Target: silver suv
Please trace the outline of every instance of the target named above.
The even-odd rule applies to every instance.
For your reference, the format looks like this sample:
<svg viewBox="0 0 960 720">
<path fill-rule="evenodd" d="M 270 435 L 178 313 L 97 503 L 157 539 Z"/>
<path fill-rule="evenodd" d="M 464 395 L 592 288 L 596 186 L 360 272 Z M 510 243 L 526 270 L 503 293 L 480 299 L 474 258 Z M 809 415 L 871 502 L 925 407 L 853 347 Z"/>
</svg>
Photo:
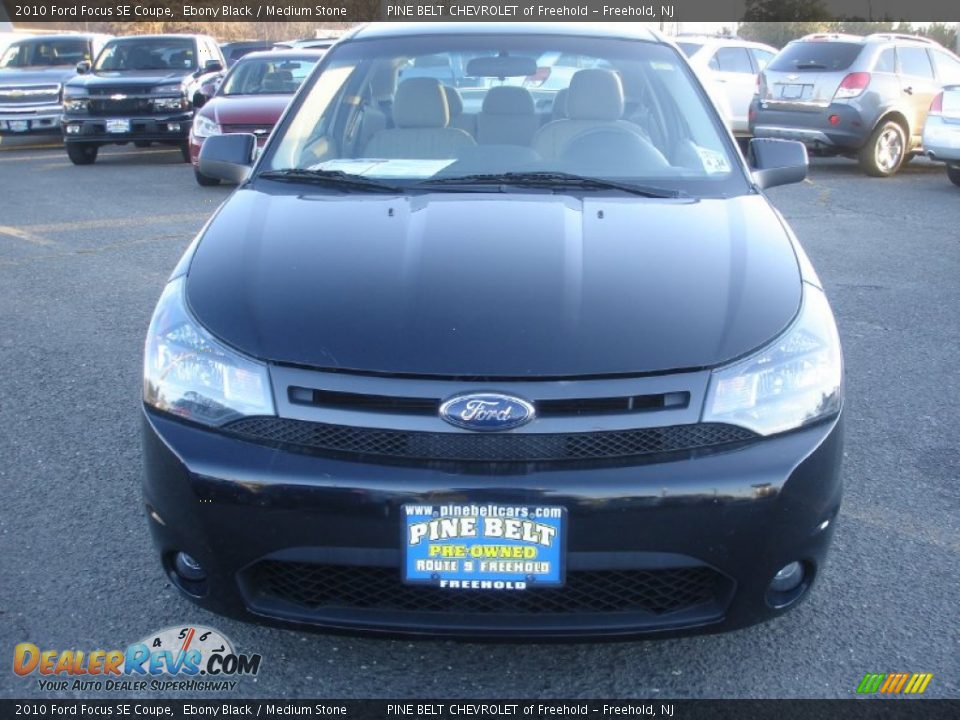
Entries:
<svg viewBox="0 0 960 720">
<path fill-rule="evenodd" d="M 893 175 L 909 157 L 920 153 L 923 128 L 931 102 L 944 85 L 960 82 L 960 59 L 932 40 L 907 35 L 876 34 L 865 37 L 839 34 L 814 34 L 790 43 L 773 59 L 760 76 L 758 92 L 750 108 L 750 128 L 755 136 L 801 140 L 813 154 L 855 156 L 866 173 L 880 177 Z"/>
</svg>

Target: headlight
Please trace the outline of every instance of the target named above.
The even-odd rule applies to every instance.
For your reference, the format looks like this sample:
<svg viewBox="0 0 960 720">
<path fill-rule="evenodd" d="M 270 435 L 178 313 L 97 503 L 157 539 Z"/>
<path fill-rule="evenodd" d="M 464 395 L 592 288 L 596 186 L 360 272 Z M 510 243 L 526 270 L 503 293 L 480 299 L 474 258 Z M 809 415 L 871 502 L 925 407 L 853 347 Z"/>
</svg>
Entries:
<svg viewBox="0 0 960 720">
<path fill-rule="evenodd" d="M 68 112 L 87 112 L 89 105 L 89 98 L 85 97 L 69 97 L 69 96 L 64 99 L 63 104 L 64 110 Z"/>
<path fill-rule="evenodd" d="M 164 98 L 156 98 L 152 99 L 152 103 L 155 110 L 160 111 L 175 111 L 185 109 L 188 107 L 186 99 L 182 96 L 178 97 Z"/>
<path fill-rule="evenodd" d="M 185 303 L 185 281 L 182 276 L 166 286 L 153 314 L 145 345 L 144 368 L 144 402 L 151 407 L 206 425 L 219 426 L 243 416 L 275 414 L 267 369 L 265 365 L 244 356 L 220 343 L 191 317 Z"/>
<path fill-rule="evenodd" d="M 222 130 L 218 124 L 208 118 L 201 115 L 197 115 L 194 120 L 193 125 L 193 133 L 195 137 L 204 138 L 221 134 Z"/>
<path fill-rule="evenodd" d="M 728 423 L 745 427 L 763 435 L 769 435 L 797 428 L 836 413 L 842 405 L 842 352 L 834 319 L 825 295 L 817 288 L 804 283 L 802 308 L 794 324 L 774 342 L 749 358 L 716 371 L 711 376 L 703 421 Z"/>
</svg>

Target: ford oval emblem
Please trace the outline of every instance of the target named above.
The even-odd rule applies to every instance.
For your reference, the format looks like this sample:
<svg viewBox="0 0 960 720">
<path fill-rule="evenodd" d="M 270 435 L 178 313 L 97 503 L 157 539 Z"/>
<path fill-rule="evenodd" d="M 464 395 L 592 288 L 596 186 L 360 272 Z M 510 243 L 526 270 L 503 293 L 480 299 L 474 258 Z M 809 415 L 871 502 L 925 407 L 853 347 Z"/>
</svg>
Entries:
<svg viewBox="0 0 960 720">
<path fill-rule="evenodd" d="M 442 403 L 439 410 L 440 417 L 448 423 L 465 429 L 477 431 L 500 431 L 507 430 L 527 424 L 535 418 L 535 409 L 532 404 L 516 397 L 497 393 L 472 393 L 455 396 Z"/>
</svg>

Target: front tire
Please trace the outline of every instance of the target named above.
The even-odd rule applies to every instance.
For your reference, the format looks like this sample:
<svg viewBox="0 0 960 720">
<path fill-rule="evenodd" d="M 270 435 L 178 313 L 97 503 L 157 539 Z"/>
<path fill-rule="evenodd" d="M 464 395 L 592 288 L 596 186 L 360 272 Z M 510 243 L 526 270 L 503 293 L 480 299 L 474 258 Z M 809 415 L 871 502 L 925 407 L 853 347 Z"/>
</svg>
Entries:
<svg viewBox="0 0 960 720">
<path fill-rule="evenodd" d="M 195 170 L 195 176 L 196 182 L 200 185 L 204 187 L 211 187 L 219 185 L 221 181 L 219 179 L 210 177 L 205 175 L 201 173 L 197 170 Z"/>
<path fill-rule="evenodd" d="M 947 165 L 946 170 L 948 179 L 955 185 L 960 186 L 960 165 Z"/>
<path fill-rule="evenodd" d="M 860 165 L 867 174 L 874 177 L 889 177 L 895 174 L 901 167 L 907 152 L 906 133 L 900 124 L 891 120 L 882 123 L 875 128 L 865 146 L 860 150 L 859 157 Z"/>
<path fill-rule="evenodd" d="M 95 162 L 98 154 L 99 146 L 93 144 L 81 143 L 66 143 L 66 150 L 69 158 L 74 165 L 89 165 Z"/>
</svg>

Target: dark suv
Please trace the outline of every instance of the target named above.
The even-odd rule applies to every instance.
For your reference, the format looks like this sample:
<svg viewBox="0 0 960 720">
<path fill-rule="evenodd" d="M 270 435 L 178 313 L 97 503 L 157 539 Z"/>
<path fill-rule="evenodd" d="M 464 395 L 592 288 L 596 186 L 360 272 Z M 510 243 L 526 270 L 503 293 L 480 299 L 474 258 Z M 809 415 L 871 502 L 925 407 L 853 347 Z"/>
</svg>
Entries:
<svg viewBox="0 0 960 720">
<path fill-rule="evenodd" d="M 64 91 L 64 110 L 61 124 L 68 155 L 74 164 L 83 165 L 95 162 L 100 145 L 133 142 L 139 146 L 157 142 L 180 146 L 185 161 L 189 162 L 188 136 L 198 98 L 224 70 L 224 58 L 216 42 L 206 35 L 155 35 L 114 39 L 105 46 L 93 65 L 83 62 L 78 65 L 79 76 L 66 84 Z"/>
<path fill-rule="evenodd" d="M 750 129 L 756 137 L 802 140 L 814 154 L 856 156 L 867 174 L 883 177 L 895 174 L 906 159 L 920 153 L 923 128 L 931 101 L 944 85 L 960 82 L 960 60 L 937 43 L 920 37 L 895 34 L 876 34 L 865 37 L 837 34 L 816 34 L 787 44 L 760 76 L 758 93 L 750 110 Z"/>
</svg>

